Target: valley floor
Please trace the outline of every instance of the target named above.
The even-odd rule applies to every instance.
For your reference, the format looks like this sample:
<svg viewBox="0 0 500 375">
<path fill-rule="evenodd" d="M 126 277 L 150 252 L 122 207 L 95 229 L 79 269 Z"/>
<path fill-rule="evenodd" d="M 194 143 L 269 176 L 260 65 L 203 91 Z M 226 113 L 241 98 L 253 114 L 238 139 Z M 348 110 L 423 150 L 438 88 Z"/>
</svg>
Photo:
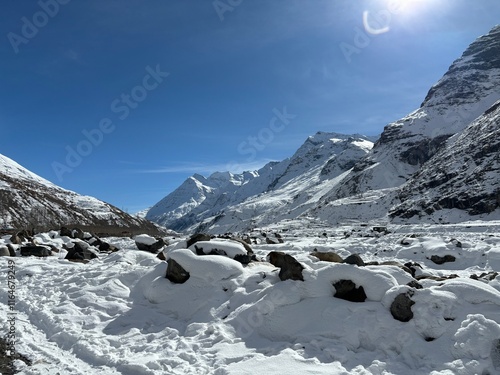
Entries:
<svg viewBox="0 0 500 375">
<path fill-rule="evenodd" d="M 1 278 L 0 303 L 2 325 L 0 335 L 5 338 L 9 330 L 8 317 L 15 317 L 16 350 L 31 361 L 31 366 L 16 360 L 19 373 L 27 375 L 112 374 L 148 375 L 171 374 L 431 374 L 436 375 L 500 373 L 500 277 L 492 272 L 500 272 L 500 222 L 473 222 L 454 225 L 388 226 L 388 234 L 373 232 L 372 227 L 355 224 L 331 229 L 305 222 L 295 227 L 267 228 L 270 239 L 278 231 L 285 243 L 268 245 L 256 231 L 261 243 L 252 245 L 257 257 L 264 260 L 270 251 L 283 251 L 295 257 L 304 267 L 304 281 L 280 281 L 277 268 L 267 263 L 248 265 L 229 278 L 210 269 L 204 274 L 193 275 L 185 284 L 174 284 L 165 278 L 167 264 L 152 254 L 137 250 L 133 240 L 126 238 L 112 238 L 107 240 L 123 250 L 91 260 L 88 264 L 68 262 L 63 253 L 45 258 L 23 257 L 0 257 Z M 436 276 L 418 280 L 423 289 L 413 289 L 405 285 L 415 279 L 395 264 L 361 267 L 323 262 L 308 254 L 315 250 L 334 251 L 343 257 L 356 253 L 366 262 L 378 261 L 417 262 L 417 276 Z M 334 298 L 333 281 L 350 277 L 359 286 L 363 286 L 368 297 L 366 302 L 356 303 Z M 412 307 L 413 317 L 408 323 L 395 320 L 390 311 L 391 304 L 400 293 L 409 293 L 414 303 Z M 9 311 L 7 273 L 12 264 L 15 271 L 15 310 Z M 438 265 L 429 259 L 433 256 L 453 255 L 455 261 Z M 172 239 L 170 248 L 181 247 L 180 239 Z M 458 278 L 441 280 L 452 274 Z"/>
</svg>

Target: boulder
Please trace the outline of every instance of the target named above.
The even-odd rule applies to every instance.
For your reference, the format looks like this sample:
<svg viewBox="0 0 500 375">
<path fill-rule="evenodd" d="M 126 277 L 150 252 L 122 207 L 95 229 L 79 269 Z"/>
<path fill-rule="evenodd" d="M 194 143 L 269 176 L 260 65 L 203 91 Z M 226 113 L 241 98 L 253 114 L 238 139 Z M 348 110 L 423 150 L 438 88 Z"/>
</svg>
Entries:
<svg viewBox="0 0 500 375">
<path fill-rule="evenodd" d="M 102 252 L 115 252 L 119 250 L 120 249 L 115 246 L 103 241 L 102 240 L 98 247 L 99 251 Z"/>
<path fill-rule="evenodd" d="M 73 234 L 71 230 L 66 227 L 62 226 L 64 227 L 61 227 L 59 232 L 61 237 L 65 236 L 68 237 L 72 238 L 73 236 Z"/>
<path fill-rule="evenodd" d="M 287 254 L 280 252 L 273 251 L 268 254 L 268 258 L 269 262 L 275 266 L 280 268 L 279 276 L 280 280 L 284 281 L 289 279 L 293 280 L 297 280 L 304 281 L 302 271 L 304 268 L 295 258 Z"/>
<path fill-rule="evenodd" d="M 16 254 L 16 250 L 14 246 L 11 244 L 7 244 L 7 247 L 10 253 L 10 256 L 14 257 L 18 254 Z"/>
<path fill-rule="evenodd" d="M 309 254 L 317 258 L 322 261 L 338 263 L 342 263 L 343 261 L 342 257 L 337 254 L 333 252 L 323 252 L 313 251 L 313 252 Z"/>
<path fill-rule="evenodd" d="M 18 234 L 13 234 L 10 238 L 10 242 L 13 244 L 19 245 L 22 244 L 23 240 Z"/>
<path fill-rule="evenodd" d="M 165 255 L 163 251 L 161 251 L 157 254 L 157 258 L 163 261 L 166 261 L 167 260 Z"/>
<path fill-rule="evenodd" d="M 408 262 L 403 265 L 406 267 L 410 270 L 412 277 L 415 277 L 417 270 L 422 271 L 422 266 L 419 264 L 415 262 Z"/>
<path fill-rule="evenodd" d="M 484 272 L 478 275 L 476 274 L 472 274 L 470 277 L 471 279 L 483 281 L 488 282 L 493 280 L 497 278 L 499 274 L 500 273 L 496 272 L 492 271 L 493 272 L 487 272 L 489 273 Z"/>
<path fill-rule="evenodd" d="M 265 237 L 266 241 L 266 244 L 270 244 L 273 245 L 278 243 L 274 241 L 269 238 L 270 237 Z"/>
<path fill-rule="evenodd" d="M 423 286 L 415 280 L 411 280 L 413 281 L 408 282 L 406 285 L 412 288 L 417 289 L 423 289 Z"/>
<path fill-rule="evenodd" d="M 180 284 L 185 282 L 190 278 L 190 274 L 178 263 L 174 260 L 172 259 L 168 259 L 167 264 L 166 278 L 171 282 Z"/>
<path fill-rule="evenodd" d="M 52 253 L 49 247 L 44 246 L 40 245 L 28 244 L 29 245 L 22 246 L 20 250 L 22 256 L 29 256 L 46 257 L 52 255 Z"/>
<path fill-rule="evenodd" d="M 411 307 L 416 303 L 410 298 L 413 294 L 411 291 L 406 293 L 402 293 L 397 296 L 392 303 L 390 307 L 390 311 L 393 317 L 397 320 L 402 322 L 406 322 L 410 321 L 413 317 L 413 313 Z"/>
<path fill-rule="evenodd" d="M 73 247 L 68 249 L 68 252 L 65 259 L 70 260 L 74 260 L 78 261 L 87 260 L 98 258 L 97 250 L 84 241 L 75 241 Z"/>
<path fill-rule="evenodd" d="M 85 238 L 85 233 L 79 228 L 74 228 L 72 231 L 72 236 L 70 237 L 77 239 L 84 240 Z"/>
<path fill-rule="evenodd" d="M 334 297 L 346 300 L 352 302 L 364 302 L 367 297 L 364 290 L 362 286 L 357 289 L 355 283 L 350 280 L 339 280 L 333 284 L 336 291 Z"/>
<path fill-rule="evenodd" d="M 449 262 L 455 262 L 456 258 L 452 255 L 448 255 L 442 256 L 434 255 L 430 257 L 430 260 L 436 264 L 440 265 Z"/>
<path fill-rule="evenodd" d="M 500 339 L 497 339 L 493 341 L 491 350 L 491 354 L 490 356 L 492 360 L 493 365 L 495 369 L 500 371 Z"/>
<path fill-rule="evenodd" d="M 196 233 L 187 240 L 186 247 L 188 248 L 197 242 L 202 241 L 210 241 L 212 237 L 210 235 L 202 233 Z"/>
<path fill-rule="evenodd" d="M 134 237 L 136 245 L 139 250 L 145 251 L 153 253 L 156 253 L 168 244 L 161 238 L 157 238 L 144 234 Z"/>
<path fill-rule="evenodd" d="M 0 246 L 0 257 L 7 256 L 11 256 L 10 252 L 7 246 Z"/>
<path fill-rule="evenodd" d="M 241 254 L 237 254 L 233 259 L 245 265 L 250 263 L 253 262 L 258 262 L 258 260 L 255 254 L 249 254 L 245 255 Z"/>
<path fill-rule="evenodd" d="M 352 254 L 345 259 L 344 259 L 343 263 L 360 266 L 360 267 L 365 266 L 365 264 L 361 257 L 357 254 Z"/>
</svg>

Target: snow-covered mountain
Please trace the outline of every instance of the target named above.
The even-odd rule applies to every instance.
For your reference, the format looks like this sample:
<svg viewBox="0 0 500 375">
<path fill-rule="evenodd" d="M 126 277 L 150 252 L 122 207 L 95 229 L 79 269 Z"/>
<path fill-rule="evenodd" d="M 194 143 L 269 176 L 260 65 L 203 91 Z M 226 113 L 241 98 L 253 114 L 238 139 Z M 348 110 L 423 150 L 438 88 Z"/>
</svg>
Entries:
<svg viewBox="0 0 500 375">
<path fill-rule="evenodd" d="M 500 26 L 496 26 L 486 35 L 480 37 L 469 46 L 460 58 L 453 62 L 446 74 L 429 91 L 420 108 L 405 117 L 386 126 L 373 148 L 368 138 L 359 135 L 351 136 L 320 132 L 306 141 L 292 157 L 281 162 L 267 165 L 259 171 L 238 175 L 218 173 L 206 178 L 196 175 L 187 180 L 184 184 L 153 207 L 147 214 L 148 219 L 178 230 L 194 229 L 218 232 L 244 230 L 285 220 L 308 217 L 333 224 L 358 220 L 388 221 L 396 217 L 402 219 L 429 214 L 439 210 L 455 208 L 463 211 L 455 218 L 466 219 L 472 215 L 492 213 L 498 206 L 500 198 L 496 181 L 500 181 L 500 174 L 497 162 L 498 118 L 495 104 L 500 98 Z"/>
<path fill-rule="evenodd" d="M 206 219 L 208 224 L 216 222 L 229 230 L 231 225 L 222 224 L 226 221 L 244 222 L 250 227 L 262 213 L 262 220 L 268 222 L 281 218 L 294 217 L 315 204 L 318 198 L 335 183 L 362 158 L 369 152 L 376 138 L 359 135 L 343 135 L 335 133 L 320 132 L 308 138 L 292 157 L 280 162 L 273 162 L 254 172 L 246 172 L 242 174 L 216 173 L 207 178 L 196 174 L 185 181 L 180 187 L 156 204 L 148 213 L 146 217 L 151 220 L 175 230 L 183 230 L 197 225 Z"/>
<path fill-rule="evenodd" d="M 500 26 L 497 26 L 488 34 L 479 38 L 470 45 L 460 58 L 455 61 L 441 80 L 431 88 L 420 108 L 403 118 L 386 126 L 379 140 L 369 155 L 357 165 L 354 172 L 332 193 L 332 197 L 341 198 L 368 191 L 399 186 L 407 181 L 427 161 L 445 145 L 448 138 L 462 131 L 473 121 L 480 116 L 500 98 Z"/>
<path fill-rule="evenodd" d="M 392 209 L 391 215 L 403 218 L 421 217 L 423 215 L 432 215 L 447 222 L 467 219 L 467 215 L 487 215 L 493 213 L 500 205 L 500 100 L 462 132 L 449 139 L 445 147 L 430 159 L 400 190 L 399 197 L 402 203 Z M 457 209 L 454 213 L 449 211 Z"/>
<path fill-rule="evenodd" d="M 158 229 L 152 222 L 134 217 L 111 205 L 89 196 L 83 196 L 71 191 L 66 190 L 33 173 L 6 156 L 0 155 L 0 228 L 53 228 L 63 225 L 76 225 L 94 230 L 108 230 L 116 234 L 116 230 L 157 232 Z"/>
</svg>

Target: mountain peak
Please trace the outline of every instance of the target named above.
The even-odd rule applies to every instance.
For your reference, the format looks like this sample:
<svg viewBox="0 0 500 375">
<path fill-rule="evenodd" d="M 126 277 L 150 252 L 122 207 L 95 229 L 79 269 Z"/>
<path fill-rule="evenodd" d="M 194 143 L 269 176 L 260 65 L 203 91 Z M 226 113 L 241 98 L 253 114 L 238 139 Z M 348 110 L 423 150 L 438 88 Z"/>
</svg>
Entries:
<svg viewBox="0 0 500 375">
<path fill-rule="evenodd" d="M 54 229 L 62 225 L 75 226 L 112 233 L 125 230 L 141 230 L 156 234 L 158 230 L 154 224 L 145 220 L 130 215 L 111 205 L 89 196 L 83 196 L 71 191 L 66 190 L 37 175 L 6 156 L 0 155 L 0 226 L 4 228 L 23 228 Z"/>
</svg>

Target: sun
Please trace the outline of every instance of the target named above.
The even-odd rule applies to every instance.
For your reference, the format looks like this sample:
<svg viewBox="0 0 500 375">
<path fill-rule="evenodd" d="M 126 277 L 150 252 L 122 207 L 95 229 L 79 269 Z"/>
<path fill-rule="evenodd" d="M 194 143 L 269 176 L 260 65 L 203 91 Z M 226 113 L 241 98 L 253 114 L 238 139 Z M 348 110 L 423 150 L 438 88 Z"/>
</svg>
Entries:
<svg viewBox="0 0 500 375">
<path fill-rule="evenodd" d="M 433 0 L 387 0 L 387 8 L 391 13 L 396 15 L 399 14 L 412 14 L 416 13 L 425 8 L 429 6 L 429 4 L 433 2 Z"/>
<path fill-rule="evenodd" d="M 394 17 L 402 17 L 406 19 L 417 18 L 427 9 L 429 9 L 432 4 L 433 7 L 438 0 L 386 0 L 377 4 L 379 9 L 372 11 L 367 10 L 363 12 L 363 24 L 366 32 L 375 35 L 382 34 L 390 31 L 390 24 Z"/>
</svg>

